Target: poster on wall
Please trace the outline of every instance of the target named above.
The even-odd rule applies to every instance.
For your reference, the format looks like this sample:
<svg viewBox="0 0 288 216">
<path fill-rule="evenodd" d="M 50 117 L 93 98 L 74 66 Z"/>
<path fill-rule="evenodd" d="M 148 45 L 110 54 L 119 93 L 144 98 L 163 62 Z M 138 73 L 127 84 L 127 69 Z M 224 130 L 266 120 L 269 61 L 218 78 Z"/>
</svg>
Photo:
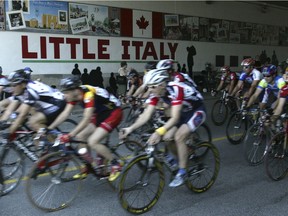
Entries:
<svg viewBox="0 0 288 216">
<path fill-rule="evenodd" d="M 199 37 L 198 38 L 199 28 L 199 19 L 198 17 L 180 16 L 179 19 L 180 30 L 182 34 L 182 36 L 181 40 L 189 40 L 198 41 Z"/>
<path fill-rule="evenodd" d="M 75 34 L 71 27 L 71 23 L 75 23 L 75 19 L 78 19 L 84 17 L 87 19 L 89 28 L 77 33 L 80 33 L 86 35 L 96 35 L 103 36 L 107 35 L 114 36 L 120 36 L 120 9 L 114 8 L 110 8 L 106 6 L 89 5 L 83 4 L 69 3 L 69 18 L 71 33 Z"/>
<path fill-rule="evenodd" d="M 9 27 L 10 30 L 15 30 L 19 29 L 26 28 L 26 27 L 23 15 L 23 11 L 19 10 L 17 11 L 13 11 L 7 12 L 7 20 Z"/>
<path fill-rule="evenodd" d="M 199 41 L 209 41 L 209 18 L 205 18 L 201 17 L 199 19 Z"/>
<path fill-rule="evenodd" d="M 183 35 L 180 28 L 179 23 L 179 17 L 178 15 L 170 14 L 165 14 L 164 17 L 164 26 L 163 35 L 164 39 L 181 40 L 183 37 Z"/>
<path fill-rule="evenodd" d="M 16 10 L 14 9 L 20 8 L 19 10 L 23 11 L 23 13 L 26 29 L 25 27 L 25 31 L 32 32 L 54 33 L 63 34 L 68 34 L 68 22 L 67 17 L 68 3 L 64 2 L 54 1 L 32 1 L 26 0 L 18 1 L 8 0 L 8 1 L 5 7 L 8 12 L 12 12 Z M 7 25 L 9 28 L 9 20 L 7 20 Z M 12 30 L 11 28 L 8 29 Z"/>
<path fill-rule="evenodd" d="M 0 0 L 0 31 L 3 30 L 5 30 L 5 20 L 4 5 L 4 0 Z"/>
<path fill-rule="evenodd" d="M 279 44 L 277 45 L 283 46 L 281 45 L 285 46 L 288 46 L 288 28 L 286 27 L 279 27 Z"/>
</svg>

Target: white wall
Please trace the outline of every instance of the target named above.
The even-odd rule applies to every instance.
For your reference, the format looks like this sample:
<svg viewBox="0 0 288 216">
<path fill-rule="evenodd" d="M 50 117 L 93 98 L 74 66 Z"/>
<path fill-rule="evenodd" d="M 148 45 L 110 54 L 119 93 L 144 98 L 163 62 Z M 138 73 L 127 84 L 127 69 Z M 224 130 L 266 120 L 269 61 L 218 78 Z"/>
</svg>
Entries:
<svg viewBox="0 0 288 216">
<path fill-rule="evenodd" d="M 121 1 L 88 1 L 74 0 L 70 2 L 86 3 L 124 8 L 139 9 L 144 10 L 179 14 L 212 18 L 226 19 L 228 20 L 250 22 L 273 25 L 284 26 L 288 26 L 287 10 L 268 8 L 267 13 L 262 13 L 261 8 L 257 5 L 240 2 L 214 2 L 211 4 L 207 4 L 203 1 Z M 215 65 L 215 55 L 225 55 L 225 63 L 229 64 L 229 56 L 234 55 L 239 56 L 239 62 L 245 56 L 255 56 L 260 54 L 262 50 L 265 50 L 270 58 L 274 49 L 280 62 L 288 57 L 287 51 L 287 47 L 271 46 L 245 45 L 237 44 L 188 41 L 180 41 L 154 40 L 156 45 L 161 41 L 165 43 L 171 42 L 175 42 L 179 43 L 179 48 L 177 52 L 176 58 L 181 64 L 186 63 L 186 59 L 187 53 L 185 47 L 193 44 L 196 48 L 197 54 L 194 58 L 194 71 L 202 71 L 206 62 L 210 62 Z M 28 65 L 34 68 L 35 74 L 40 74 L 44 75 L 51 74 L 70 74 L 72 70 L 74 63 L 50 63 L 26 63 L 20 60 L 21 54 L 21 43 L 19 34 L 26 34 L 33 35 L 37 40 L 42 34 L 34 33 L 28 33 L 8 32 L 0 32 L 0 40 L 6 42 L 2 44 L 0 51 L 1 58 L 0 63 L 6 73 Z M 81 70 L 86 67 L 89 70 L 101 65 L 104 77 L 109 77 L 110 72 L 114 72 L 118 70 L 121 59 L 121 54 L 110 59 L 116 63 L 101 63 L 93 62 L 79 63 Z M 113 41 L 118 41 L 122 39 L 129 40 L 137 40 L 146 41 L 140 38 L 111 38 L 111 52 L 115 52 L 118 46 L 115 47 Z M 144 62 L 136 63 L 134 62 L 129 65 L 140 71 L 143 69 Z M 102 39 L 106 37 L 97 37 L 79 36 L 79 37 L 90 38 L 90 40 Z M 54 35 L 65 37 L 78 37 L 72 35 Z M 37 49 L 37 42 L 34 46 L 34 49 Z M 231 68 L 235 70 L 240 70 L 239 66 L 238 68 Z M 7 37 L 11 39 L 9 43 Z M 119 54 L 122 51 L 118 50 Z"/>
</svg>

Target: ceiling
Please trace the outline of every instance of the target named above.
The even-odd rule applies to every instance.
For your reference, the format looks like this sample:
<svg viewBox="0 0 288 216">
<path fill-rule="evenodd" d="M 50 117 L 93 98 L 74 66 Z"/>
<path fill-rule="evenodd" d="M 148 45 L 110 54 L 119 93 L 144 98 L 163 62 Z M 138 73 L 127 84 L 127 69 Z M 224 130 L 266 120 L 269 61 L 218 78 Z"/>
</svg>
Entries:
<svg viewBox="0 0 288 216">
<path fill-rule="evenodd" d="M 281 9 L 281 8 L 284 9 L 288 9 L 288 1 L 257 1 L 260 3 L 264 5 L 266 4 L 269 8 L 269 6 L 274 7 Z"/>
</svg>

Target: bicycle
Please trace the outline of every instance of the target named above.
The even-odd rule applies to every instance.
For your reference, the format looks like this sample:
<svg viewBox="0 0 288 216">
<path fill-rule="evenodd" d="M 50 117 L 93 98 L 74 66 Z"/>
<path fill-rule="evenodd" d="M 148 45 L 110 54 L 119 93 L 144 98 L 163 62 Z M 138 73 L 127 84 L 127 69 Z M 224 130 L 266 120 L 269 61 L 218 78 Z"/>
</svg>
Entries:
<svg viewBox="0 0 288 216">
<path fill-rule="evenodd" d="M 278 181 L 282 179 L 287 175 L 288 171 L 288 151 L 287 147 L 288 129 L 288 116 L 286 112 L 285 114 L 281 115 L 281 118 L 284 122 L 284 126 L 283 130 L 275 134 L 272 138 L 268 147 L 268 150 L 266 156 L 264 160 L 265 168 L 267 174 L 269 178 L 275 181 Z"/>
<path fill-rule="evenodd" d="M 212 107 L 211 114 L 211 118 L 213 123 L 217 126 L 223 125 L 225 122 L 228 116 L 229 111 L 231 112 L 237 109 L 236 101 L 235 101 L 234 97 L 231 97 L 229 96 L 227 91 L 226 90 L 222 90 L 223 93 L 222 94 L 221 98 L 216 101 L 215 102 Z"/>
<path fill-rule="evenodd" d="M 68 143 L 60 144 L 59 138 L 55 140 L 54 147 L 60 147 L 59 151 L 48 154 L 38 160 L 31 169 L 28 176 L 26 187 L 26 191 L 29 201 L 36 207 L 45 211 L 55 211 L 63 209 L 70 205 L 80 192 L 82 180 L 85 178 L 81 176 L 76 178 L 75 175 L 81 173 L 82 169 L 86 166 L 91 174 L 99 181 L 107 181 L 111 184 L 108 180 L 110 172 L 110 165 L 107 160 L 100 160 L 96 167 L 81 157 L 78 152 L 77 144 L 86 142 L 76 140 L 72 140 Z M 126 140 L 125 142 L 121 142 L 113 146 L 109 145 L 109 139 L 107 139 L 106 143 L 110 150 L 115 155 L 125 164 L 133 155 L 143 150 L 143 146 L 138 142 Z M 119 150 L 119 146 L 125 146 L 125 150 Z M 127 151 L 127 149 L 133 150 L 133 152 Z M 112 188 L 116 187 L 113 183 Z"/>
<path fill-rule="evenodd" d="M 273 131 L 271 127 L 264 126 L 268 117 L 268 111 L 266 110 L 253 109 L 249 112 L 251 112 L 252 118 L 255 122 L 248 130 L 243 143 L 244 143 L 244 152 L 245 158 L 249 164 L 250 165 L 254 166 L 259 164 L 262 163 L 267 153 L 268 147 L 271 139 L 275 132 L 276 131 Z M 277 131 L 281 130 L 280 125 L 278 127 L 277 124 L 275 130 Z"/>
<path fill-rule="evenodd" d="M 158 145 L 153 146 L 147 145 L 145 153 L 144 153 L 133 158 L 124 168 L 120 177 L 118 197 L 122 207 L 129 212 L 135 214 L 141 214 L 150 210 L 157 202 L 161 196 L 165 185 L 164 165 L 171 174 L 171 180 L 177 172 L 177 167 L 172 167 L 167 160 L 162 151 L 158 149 Z M 188 142 L 188 150 L 187 177 L 185 183 L 190 190 L 197 193 L 201 193 L 207 191 L 215 182 L 217 178 L 220 166 L 219 153 L 217 149 L 212 143 L 203 141 L 205 142 L 195 143 L 192 144 Z"/>
<path fill-rule="evenodd" d="M 10 140 L 2 139 L 0 142 L 0 196 L 6 195 L 16 189 L 24 175 L 25 171 L 24 169 L 25 165 L 24 161 L 26 156 L 28 158 L 33 162 L 36 162 L 42 155 L 47 153 L 51 144 L 48 139 L 53 139 L 57 134 L 58 127 L 57 130 L 48 132 L 48 136 L 39 136 L 36 132 L 31 130 L 25 123 L 22 127 L 18 129 Z M 67 119 L 65 122 L 70 125 L 76 125 L 77 123 L 70 119 Z M 4 126 L 8 128 L 10 124 L 8 123 Z M 36 145 L 35 140 L 38 140 Z"/>
</svg>

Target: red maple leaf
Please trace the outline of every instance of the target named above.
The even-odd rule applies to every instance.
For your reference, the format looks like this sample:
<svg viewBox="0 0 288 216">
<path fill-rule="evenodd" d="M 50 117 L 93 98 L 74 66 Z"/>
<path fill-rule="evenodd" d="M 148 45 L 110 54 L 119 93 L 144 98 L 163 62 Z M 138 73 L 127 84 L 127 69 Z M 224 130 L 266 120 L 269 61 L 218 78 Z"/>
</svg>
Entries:
<svg viewBox="0 0 288 216">
<path fill-rule="evenodd" d="M 143 29 L 146 29 L 149 24 L 149 20 L 148 22 L 143 16 L 142 14 L 142 17 L 140 19 L 136 20 L 136 24 L 138 25 L 139 29 L 142 29 L 142 36 L 143 34 Z"/>
</svg>

